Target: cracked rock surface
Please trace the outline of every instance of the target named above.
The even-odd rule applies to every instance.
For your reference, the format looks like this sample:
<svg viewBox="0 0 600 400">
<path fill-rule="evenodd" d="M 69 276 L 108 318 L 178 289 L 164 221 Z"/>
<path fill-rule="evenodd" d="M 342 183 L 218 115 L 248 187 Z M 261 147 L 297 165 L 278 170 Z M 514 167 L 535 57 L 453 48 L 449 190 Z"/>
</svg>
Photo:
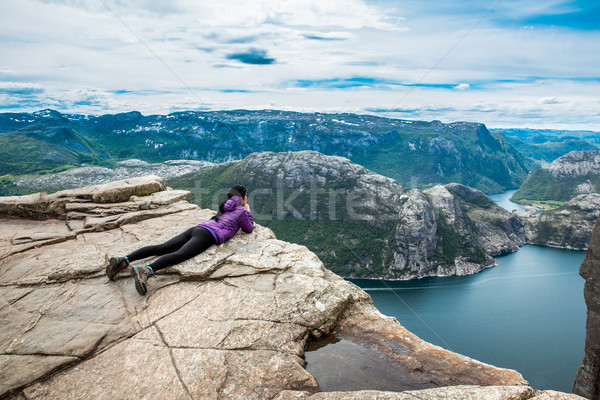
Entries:
<svg viewBox="0 0 600 400">
<path fill-rule="evenodd" d="M 120 274 L 113 283 L 104 276 L 104 268 L 109 256 L 122 256 L 142 246 L 159 243 L 212 216 L 215 211 L 203 210 L 187 202 L 187 192 L 167 190 L 161 178 L 146 177 L 48 195 L 0 198 L 0 398 L 19 399 L 303 399 L 528 398 L 538 395 L 516 371 L 496 368 L 434 346 L 406 331 L 396 320 L 379 314 L 366 292 L 326 270 L 320 260 L 305 247 L 277 240 L 269 229 L 257 225 L 253 234 L 238 233 L 232 240 L 150 278 L 148 296 L 139 296 L 127 271 Z M 446 387 L 399 393 L 370 391 L 340 394 L 320 392 L 319 381 L 304 369 L 304 350 L 309 340 L 336 330 L 377 350 L 387 361 L 405 369 L 413 383 Z M 486 397 L 485 393 L 506 393 L 513 397 Z"/>
</svg>

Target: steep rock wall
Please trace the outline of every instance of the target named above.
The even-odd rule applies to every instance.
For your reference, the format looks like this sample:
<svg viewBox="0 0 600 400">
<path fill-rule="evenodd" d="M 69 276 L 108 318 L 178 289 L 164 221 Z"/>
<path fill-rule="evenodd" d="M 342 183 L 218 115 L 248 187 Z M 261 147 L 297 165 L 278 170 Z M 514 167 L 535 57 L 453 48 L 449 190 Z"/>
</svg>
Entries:
<svg viewBox="0 0 600 400">
<path fill-rule="evenodd" d="M 585 258 L 580 269 L 580 274 L 586 281 L 584 289 L 584 295 L 588 311 L 587 316 L 585 350 L 584 357 L 582 365 L 579 369 L 573 385 L 573 392 L 592 400 L 596 400 L 600 399 L 600 224 L 596 223 Z"/>
</svg>

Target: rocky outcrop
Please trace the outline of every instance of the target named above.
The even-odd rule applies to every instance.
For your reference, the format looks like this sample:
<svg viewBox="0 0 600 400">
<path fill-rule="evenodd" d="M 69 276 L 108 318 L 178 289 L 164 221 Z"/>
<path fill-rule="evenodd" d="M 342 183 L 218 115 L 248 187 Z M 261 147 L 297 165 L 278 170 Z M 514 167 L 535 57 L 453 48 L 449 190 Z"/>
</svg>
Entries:
<svg viewBox="0 0 600 400">
<path fill-rule="evenodd" d="M 167 179 L 203 169 L 215 165 L 211 162 L 191 160 L 172 160 L 161 163 L 150 163 L 140 160 L 133 159 L 119 162 L 114 169 L 101 167 L 80 167 L 57 173 L 51 173 L 38 176 L 22 176 L 12 184 L 16 190 L 22 191 L 26 190 L 32 192 L 51 192 L 55 191 L 109 183 L 116 181 L 151 175 L 155 175 Z M 5 187 L 3 191 L 8 191 L 9 187 Z"/>
<path fill-rule="evenodd" d="M 535 201 L 568 201 L 581 194 L 600 193 L 600 151 L 596 150 L 588 151 L 573 151 L 556 159 L 549 165 L 531 172 L 526 180 L 512 197 L 513 201 L 524 203 Z"/>
<path fill-rule="evenodd" d="M 329 156 L 313 151 L 282 153 L 254 153 L 242 160 L 214 167 L 168 181 L 174 187 L 192 191 L 194 202 L 208 208 L 214 208 L 219 204 L 211 194 L 242 181 L 248 188 L 257 221 L 272 228 L 281 239 L 309 246 L 325 263 L 329 269 L 344 276 L 395 279 L 410 279 L 431 276 L 465 275 L 475 273 L 496 263 L 492 257 L 515 251 L 526 242 L 525 230 L 519 219 L 497 205 L 480 191 L 458 184 L 439 185 L 424 192 L 415 189 L 408 192 L 394 180 L 375 173 L 342 157 Z"/>
<path fill-rule="evenodd" d="M 587 250 L 592 232 L 600 214 L 600 194 L 588 194 L 578 196 L 559 207 L 539 214 L 523 212 L 518 213 L 525 223 L 528 242 L 545 246 L 579 250 Z"/>
<path fill-rule="evenodd" d="M 408 272 L 402 278 L 409 279 L 414 277 L 414 271 L 418 271 L 418 277 L 433 276 L 470 275 L 496 264 L 493 257 L 513 252 L 526 243 L 525 229 L 519 218 L 498 206 L 481 191 L 458 184 L 449 184 L 444 186 L 439 185 L 423 192 L 415 191 L 409 192 L 408 199 L 403 205 L 400 212 L 401 217 L 396 229 L 395 241 L 398 247 L 407 249 L 406 254 L 398 254 L 395 265 Z"/>
<path fill-rule="evenodd" d="M 582 364 L 577 373 L 573 386 L 573 392 L 592 400 L 596 400 L 600 399 L 600 223 L 596 223 L 585 258 L 580 269 L 580 275 L 585 279 L 584 296 L 587 307 L 587 315 L 585 349 L 584 358 Z"/>
<path fill-rule="evenodd" d="M 114 399 L 118 398 L 259 399 L 341 398 L 337 393 L 319 393 L 318 381 L 304 369 L 303 353 L 308 342 L 333 331 L 364 342 L 404 373 L 413 388 L 454 385 L 409 395 L 425 398 L 439 398 L 449 395 L 467 399 L 496 398 L 506 392 L 515 398 L 533 398 L 536 394 L 517 372 L 490 366 L 426 343 L 403 328 L 396 320 L 379 314 L 364 291 L 325 269 L 321 261 L 307 248 L 277 240 L 270 230 L 258 225 L 252 234 L 239 233 L 230 241 L 151 278 L 149 295 L 139 297 L 128 274 L 123 272 L 113 283 L 104 276 L 104 266 L 109 255 L 123 255 L 145 244 L 161 242 L 215 213 L 187 203 L 185 193 L 165 189 L 161 178 L 152 177 L 62 193 L 56 206 L 45 220 L 42 211 L 52 202 L 24 199 L 32 219 L 18 218 L 19 200 L 0 198 L 3 212 L 0 227 L 0 324 L 0 397 L 14 399 Z M 344 393 L 345 398 L 405 398 L 406 394 L 375 392 Z M 151 184 L 157 191 L 138 197 L 128 197 Z"/>
<path fill-rule="evenodd" d="M 558 179 L 567 177 L 570 178 L 576 178 L 592 174 L 595 175 L 600 175 L 600 151 L 594 150 L 589 151 L 573 151 L 559 158 L 551 163 L 547 168 L 553 177 Z"/>
</svg>

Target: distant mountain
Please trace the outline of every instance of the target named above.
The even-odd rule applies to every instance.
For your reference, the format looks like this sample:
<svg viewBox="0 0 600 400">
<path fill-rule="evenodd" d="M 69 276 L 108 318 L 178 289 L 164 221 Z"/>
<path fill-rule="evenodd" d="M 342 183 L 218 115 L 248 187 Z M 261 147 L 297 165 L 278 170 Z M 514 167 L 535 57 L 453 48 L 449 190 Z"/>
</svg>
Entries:
<svg viewBox="0 0 600 400">
<path fill-rule="evenodd" d="M 315 150 L 325 154 L 343 156 L 380 174 L 391 177 L 407 188 L 427 188 L 439 184 L 457 182 L 491 193 L 518 187 L 527 176 L 526 160 L 499 134 L 490 133 L 483 124 L 462 122 L 451 123 L 411 121 L 350 114 L 297 113 L 270 110 L 258 111 L 243 111 L 183 112 L 166 115 L 144 116 L 137 112 L 101 116 L 63 115 L 51 109 L 34 113 L 0 113 L 0 169 L 3 175 L 17 175 L 58 171 L 81 165 L 114 167 L 117 161 L 134 158 L 154 163 L 177 159 L 203 160 L 217 163 L 240 159 L 254 152 Z"/>
<path fill-rule="evenodd" d="M 497 129 L 490 132 L 503 134 L 508 142 L 517 150 L 525 156 L 535 161 L 535 163 L 526 165 L 532 170 L 553 161 L 559 157 L 567 154 L 572 151 L 578 151 L 599 150 L 600 142 L 600 132 L 586 131 L 569 131 L 547 130 L 521 129 Z"/>
<path fill-rule="evenodd" d="M 600 193 L 600 151 L 573 151 L 557 159 L 547 166 L 532 171 L 525 182 L 513 195 L 511 200 L 516 202 L 527 203 L 538 201 L 568 201 L 580 194 Z"/>
<path fill-rule="evenodd" d="M 501 133 L 506 136 L 519 138 L 521 140 L 528 143 L 541 143 L 549 141 L 556 141 L 558 142 L 571 139 L 579 139 L 595 145 L 600 145 L 600 132 L 583 130 L 564 130 L 542 129 L 516 128 L 499 128 L 490 130 L 494 132 Z"/>
<path fill-rule="evenodd" d="M 409 279 L 430 276 L 464 275 L 478 272 L 496 264 L 492 257 L 514 251 L 525 243 L 525 230 L 519 219 L 496 205 L 482 192 L 459 184 L 439 185 L 424 192 L 415 189 L 407 192 L 396 181 L 368 170 L 342 157 L 328 156 L 312 151 L 281 153 L 255 153 L 238 162 L 227 163 L 168 180 L 166 185 L 179 189 L 191 190 L 193 202 L 204 208 L 216 209 L 230 185 L 241 183 L 249 189 L 249 202 L 258 222 L 271 228 L 280 239 L 306 245 L 320 257 L 328 268 L 342 276 L 397 279 Z"/>
</svg>

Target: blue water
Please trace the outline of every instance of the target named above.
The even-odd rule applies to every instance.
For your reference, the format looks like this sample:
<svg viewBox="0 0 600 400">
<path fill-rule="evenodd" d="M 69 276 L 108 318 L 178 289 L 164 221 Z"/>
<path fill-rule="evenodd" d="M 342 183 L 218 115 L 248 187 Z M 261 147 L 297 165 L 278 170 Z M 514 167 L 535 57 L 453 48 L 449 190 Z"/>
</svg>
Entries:
<svg viewBox="0 0 600 400">
<path fill-rule="evenodd" d="M 516 190 L 511 190 L 503 193 L 490 195 L 489 196 L 494 202 L 507 210 L 512 212 L 513 210 L 524 209 L 521 205 L 517 203 L 511 202 L 510 199 Z"/>
<path fill-rule="evenodd" d="M 451 350 L 493 365 L 517 370 L 537 389 L 569 392 L 577 370 L 583 359 L 585 335 L 586 307 L 583 296 L 584 281 L 577 273 L 585 255 L 585 251 L 573 251 L 526 245 L 515 253 L 498 258 L 499 265 L 475 275 L 462 277 L 432 278 L 400 282 L 369 280 L 351 280 L 370 294 L 376 306 L 383 314 L 396 317 L 402 325 L 425 340 Z"/>
</svg>

